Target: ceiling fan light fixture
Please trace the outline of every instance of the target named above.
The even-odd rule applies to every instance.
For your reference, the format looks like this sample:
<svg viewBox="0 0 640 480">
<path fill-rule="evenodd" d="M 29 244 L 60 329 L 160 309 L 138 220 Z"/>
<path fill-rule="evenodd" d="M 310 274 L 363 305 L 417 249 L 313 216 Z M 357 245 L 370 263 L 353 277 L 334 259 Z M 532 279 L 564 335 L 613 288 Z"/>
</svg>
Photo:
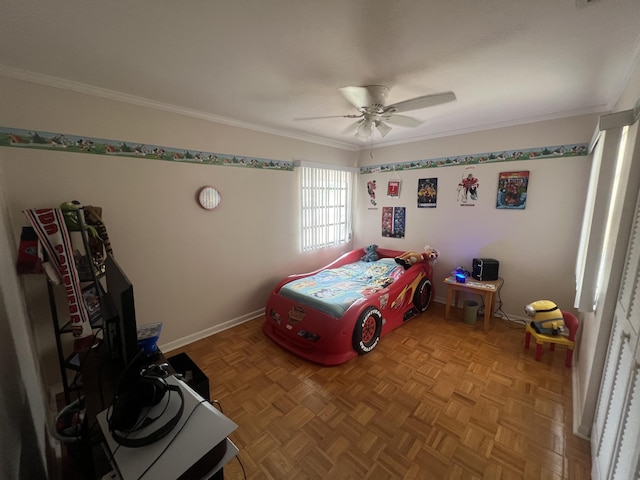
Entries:
<svg viewBox="0 0 640 480">
<path fill-rule="evenodd" d="M 391 127 L 385 123 L 381 121 L 376 121 L 375 124 L 376 127 L 380 133 L 382 137 L 384 137 L 391 131 Z"/>
<path fill-rule="evenodd" d="M 373 123 L 370 118 L 366 118 L 359 124 L 357 132 L 357 136 L 362 139 L 368 139 L 372 134 L 373 127 Z"/>
</svg>

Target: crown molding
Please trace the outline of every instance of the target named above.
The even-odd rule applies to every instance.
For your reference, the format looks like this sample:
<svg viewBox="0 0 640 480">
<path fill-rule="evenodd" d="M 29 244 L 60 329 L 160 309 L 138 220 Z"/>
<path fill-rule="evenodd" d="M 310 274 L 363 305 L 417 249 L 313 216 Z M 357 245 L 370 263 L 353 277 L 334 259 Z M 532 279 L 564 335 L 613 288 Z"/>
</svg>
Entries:
<svg viewBox="0 0 640 480">
<path fill-rule="evenodd" d="M 116 91 L 26 70 L 0 64 L 0 76 L 60 89 L 119 102 L 167 112 L 254 131 L 322 145 L 343 150 L 358 151 L 359 147 L 353 144 L 333 141 L 310 135 L 298 134 L 265 127 L 219 116 L 205 112 L 186 108 Z"/>
</svg>

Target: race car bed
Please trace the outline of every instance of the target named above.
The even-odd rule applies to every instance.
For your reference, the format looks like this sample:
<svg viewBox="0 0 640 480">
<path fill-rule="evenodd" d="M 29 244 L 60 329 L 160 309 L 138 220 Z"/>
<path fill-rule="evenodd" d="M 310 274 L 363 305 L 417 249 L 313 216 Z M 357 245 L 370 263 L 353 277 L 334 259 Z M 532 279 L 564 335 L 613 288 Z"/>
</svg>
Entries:
<svg viewBox="0 0 640 480">
<path fill-rule="evenodd" d="M 432 269 L 429 262 L 418 262 L 406 269 L 394 261 L 404 252 L 387 249 L 377 249 L 379 260 L 372 262 L 360 261 L 365 254 L 364 249 L 357 249 L 345 254 L 330 264 L 316 271 L 287 277 L 275 287 L 268 300 L 265 311 L 264 333 L 277 344 L 305 359 L 324 365 L 335 365 L 343 363 L 360 354 L 364 354 L 372 350 L 382 337 L 416 315 L 426 310 L 432 298 Z"/>
</svg>

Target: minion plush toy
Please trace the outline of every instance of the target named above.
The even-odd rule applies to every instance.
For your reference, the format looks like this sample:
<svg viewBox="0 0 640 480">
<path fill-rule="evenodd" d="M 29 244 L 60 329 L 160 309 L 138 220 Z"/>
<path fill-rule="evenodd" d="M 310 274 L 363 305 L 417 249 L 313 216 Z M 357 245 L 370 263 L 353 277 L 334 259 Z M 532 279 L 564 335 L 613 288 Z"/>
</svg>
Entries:
<svg viewBox="0 0 640 480">
<path fill-rule="evenodd" d="M 565 326 L 562 312 L 554 302 L 547 300 L 539 300 L 525 306 L 525 312 L 528 316 L 534 318 L 531 322 L 531 326 L 537 333 L 547 335 L 562 335 L 565 331 Z"/>
</svg>

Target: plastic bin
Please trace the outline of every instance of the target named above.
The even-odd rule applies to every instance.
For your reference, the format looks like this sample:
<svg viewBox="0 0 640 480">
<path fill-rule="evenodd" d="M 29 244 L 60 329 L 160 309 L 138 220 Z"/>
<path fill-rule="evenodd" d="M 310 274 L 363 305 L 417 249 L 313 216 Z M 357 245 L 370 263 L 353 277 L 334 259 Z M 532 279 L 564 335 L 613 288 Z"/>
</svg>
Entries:
<svg viewBox="0 0 640 480">
<path fill-rule="evenodd" d="M 209 384 L 209 379 L 190 358 L 186 353 L 180 353 L 167 359 L 168 362 L 175 371 L 183 376 L 182 380 L 206 400 L 210 401 Z"/>
<path fill-rule="evenodd" d="M 463 320 L 465 324 L 474 325 L 476 324 L 477 317 L 477 313 L 479 308 L 479 304 L 475 301 L 465 300 L 463 303 Z"/>
</svg>

